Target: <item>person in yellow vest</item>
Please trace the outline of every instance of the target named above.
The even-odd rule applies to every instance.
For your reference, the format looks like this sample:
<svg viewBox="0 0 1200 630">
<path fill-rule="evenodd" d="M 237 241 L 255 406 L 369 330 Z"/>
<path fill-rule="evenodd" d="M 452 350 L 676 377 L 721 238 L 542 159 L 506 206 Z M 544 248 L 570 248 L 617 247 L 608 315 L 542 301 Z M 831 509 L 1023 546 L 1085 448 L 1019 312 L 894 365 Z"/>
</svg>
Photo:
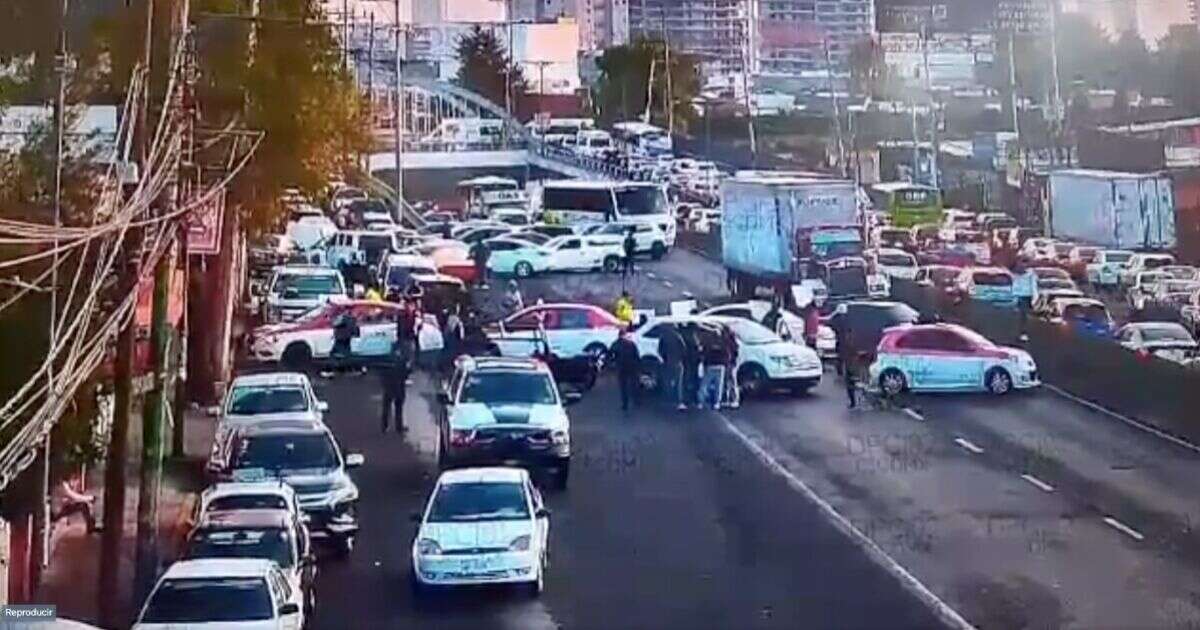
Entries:
<svg viewBox="0 0 1200 630">
<path fill-rule="evenodd" d="M 634 305 L 632 299 L 627 291 L 623 291 L 621 295 L 617 300 L 614 306 L 613 312 L 615 317 L 627 326 L 633 323 L 634 315 Z"/>
</svg>

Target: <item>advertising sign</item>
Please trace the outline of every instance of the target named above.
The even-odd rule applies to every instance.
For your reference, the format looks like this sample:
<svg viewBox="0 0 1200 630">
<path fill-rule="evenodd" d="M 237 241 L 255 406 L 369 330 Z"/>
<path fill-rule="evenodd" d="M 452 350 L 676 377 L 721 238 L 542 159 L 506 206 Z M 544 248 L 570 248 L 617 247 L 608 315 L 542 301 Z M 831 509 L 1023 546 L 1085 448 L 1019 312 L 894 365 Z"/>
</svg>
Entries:
<svg viewBox="0 0 1200 630">
<path fill-rule="evenodd" d="M 207 200 L 188 215 L 188 255 L 216 255 L 219 251 L 221 229 L 225 207 L 225 199 L 226 191 L 222 189 L 211 194 Z"/>
</svg>

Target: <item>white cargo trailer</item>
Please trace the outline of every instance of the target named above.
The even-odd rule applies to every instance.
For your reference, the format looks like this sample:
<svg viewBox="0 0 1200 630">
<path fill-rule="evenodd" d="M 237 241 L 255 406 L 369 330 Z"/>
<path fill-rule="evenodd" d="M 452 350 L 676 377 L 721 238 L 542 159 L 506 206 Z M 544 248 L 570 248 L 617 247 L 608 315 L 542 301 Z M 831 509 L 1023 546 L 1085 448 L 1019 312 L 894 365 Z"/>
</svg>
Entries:
<svg viewBox="0 0 1200 630">
<path fill-rule="evenodd" d="M 1129 173 L 1094 170 L 1073 169 L 1052 172 L 1049 177 L 1048 234 L 1056 238 L 1116 249 L 1167 250 L 1176 247 L 1175 204 L 1171 177 L 1161 173 Z"/>
</svg>

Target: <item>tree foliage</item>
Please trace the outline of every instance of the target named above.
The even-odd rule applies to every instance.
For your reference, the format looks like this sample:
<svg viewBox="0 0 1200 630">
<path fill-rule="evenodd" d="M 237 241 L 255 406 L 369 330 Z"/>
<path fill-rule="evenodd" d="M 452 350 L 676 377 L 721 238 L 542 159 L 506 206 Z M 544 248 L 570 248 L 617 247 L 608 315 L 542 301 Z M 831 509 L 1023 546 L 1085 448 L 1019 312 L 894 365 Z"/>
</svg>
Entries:
<svg viewBox="0 0 1200 630">
<path fill-rule="evenodd" d="M 596 61 L 601 74 L 594 99 L 599 112 L 599 119 L 606 123 L 640 118 L 646 110 L 647 98 L 653 93 L 650 111 L 651 121 L 665 127 L 667 122 L 664 105 L 667 93 L 666 48 L 660 40 L 639 39 L 631 44 L 607 48 Z M 672 103 L 676 127 L 685 130 L 694 113 L 691 103 L 700 91 L 699 67 L 696 58 L 672 49 L 670 70 Z M 653 84 L 648 91 L 652 64 L 654 68 Z"/>
<path fill-rule="evenodd" d="M 459 38 L 456 44 L 456 55 L 460 64 L 456 79 L 460 85 L 485 97 L 501 107 L 510 102 L 513 111 L 517 110 L 517 101 L 524 96 L 527 90 L 527 82 L 521 67 L 513 62 L 504 46 L 493 30 L 476 25 L 467 33 Z M 508 100 L 506 101 L 506 86 L 508 90 Z"/>
<path fill-rule="evenodd" d="M 885 99 L 890 91 L 891 73 L 885 62 L 883 50 L 878 41 L 871 37 L 865 37 L 854 43 L 850 53 L 849 61 L 851 80 L 856 93 L 869 95 L 873 98 L 880 99 Z"/>
</svg>

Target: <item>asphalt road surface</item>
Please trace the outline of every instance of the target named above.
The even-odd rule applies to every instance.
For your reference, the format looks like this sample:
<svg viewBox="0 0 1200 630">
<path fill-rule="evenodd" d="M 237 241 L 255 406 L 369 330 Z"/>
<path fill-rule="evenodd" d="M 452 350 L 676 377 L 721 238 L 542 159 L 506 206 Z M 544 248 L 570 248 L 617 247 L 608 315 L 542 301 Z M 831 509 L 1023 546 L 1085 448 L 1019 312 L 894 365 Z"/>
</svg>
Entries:
<svg viewBox="0 0 1200 630">
<path fill-rule="evenodd" d="M 748 401 L 737 411 L 678 413 L 654 402 L 622 415 L 610 377 L 572 408 L 574 458 L 570 489 L 546 495 L 551 511 L 551 562 L 545 595 L 535 601 L 501 589 L 479 589 L 415 602 L 408 588 L 409 552 L 416 526 L 407 517 L 421 508 L 436 475 L 433 384 L 424 373 L 417 376 L 407 404 L 410 433 L 380 435 L 378 386 L 370 374 L 317 383 L 331 407 L 330 422 L 345 451 L 365 453 L 368 463 L 356 473 L 362 496 L 362 534 L 350 560 L 321 563 L 315 628 L 934 628 L 956 612 L 978 628 L 1200 628 L 1200 542 L 1195 524 L 1200 516 L 1200 453 L 1150 434 L 1046 389 L 997 399 L 966 395 L 910 397 L 894 407 L 848 411 L 838 378 L 829 372 L 811 395 Z M 673 299 L 720 300 L 725 276 L 717 265 L 687 251 L 674 251 L 664 262 L 643 264 L 627 285 L 641 308 L 656 307 L 661 314 Z M 624 285 L 620 277 L 592 274 L 543 277 L 521 283 L 527 299 L 569 299 L 610 305 Z M 935 597 L 950 607 L 935 615 Z"/>
</svg>

